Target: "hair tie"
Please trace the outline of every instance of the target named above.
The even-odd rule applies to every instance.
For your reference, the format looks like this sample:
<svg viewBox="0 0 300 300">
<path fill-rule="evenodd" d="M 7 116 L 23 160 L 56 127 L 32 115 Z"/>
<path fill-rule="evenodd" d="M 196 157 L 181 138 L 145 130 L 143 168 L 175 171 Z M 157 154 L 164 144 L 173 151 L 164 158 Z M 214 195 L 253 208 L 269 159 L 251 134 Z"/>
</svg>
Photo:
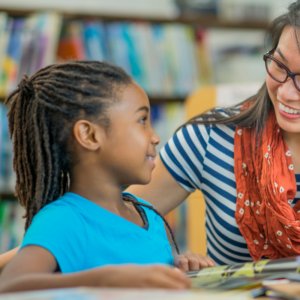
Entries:
<svg viewBox="0 0 300 300">
<path fill-rule="evenodd" d="M 29 97 L 33 95 L 34 91 L 33 87 L 30 81 L 28 76 L 26 75 L 28 74 L 24 74 L 24 78 L 20 81 L 19 86 L 18 84 L 19 91 L 23 91 L 23 93 L 25 93 L 28 97 L 29 95 Z"/>
</svg>

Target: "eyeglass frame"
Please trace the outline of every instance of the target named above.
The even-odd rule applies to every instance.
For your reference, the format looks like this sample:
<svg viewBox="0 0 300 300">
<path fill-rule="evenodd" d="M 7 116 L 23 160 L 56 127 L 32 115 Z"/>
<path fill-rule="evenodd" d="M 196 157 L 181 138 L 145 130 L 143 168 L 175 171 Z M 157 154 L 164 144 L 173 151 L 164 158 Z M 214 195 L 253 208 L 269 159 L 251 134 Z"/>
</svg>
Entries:
<svg viewBox="0 0 300 300">
<path fill-rule="evenodd" d="M 300 88 L 297 84 L 295 80 L 295 77 L 298 75 L 300 75 L 300 73 L 293 73 L 283 64 L 272 56 L 271 55 L 275 53 L 276 48 L 274 48 L 263 55 L 263 59 L 264 59 L 267 72 L 271 78 L 280 83 L 284 83 L 289 77 L 292 78 L 292 79 L 297 90 L 300 92 Z M 267 62 L 268 57 L 270 59 L 271 59 L 277 63 L 287 71 L 287 75 L 285 80 L 283 81 L 279 81 L 279 80 L 274 78 L 270 73 L 268 69 Z"/>
</svg>

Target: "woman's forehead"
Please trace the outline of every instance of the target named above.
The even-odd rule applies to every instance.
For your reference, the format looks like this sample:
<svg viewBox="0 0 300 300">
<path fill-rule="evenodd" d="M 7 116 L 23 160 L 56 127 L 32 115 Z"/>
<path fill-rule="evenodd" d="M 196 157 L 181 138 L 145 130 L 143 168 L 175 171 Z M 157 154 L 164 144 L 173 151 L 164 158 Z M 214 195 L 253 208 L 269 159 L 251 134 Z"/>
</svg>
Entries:
<svg viewBox="0 0 300 300">
<path fill-rule="evenodd" d="M 286 26 L 282 32 L 279 41 L 277 48 L 281 48 L 285 49 L 289 51 L 293 51 L 298 52 L 299 55 L 300 53 L 300 28 L 296 28 L 296 29 L 292 26 Z"/>
</svg>

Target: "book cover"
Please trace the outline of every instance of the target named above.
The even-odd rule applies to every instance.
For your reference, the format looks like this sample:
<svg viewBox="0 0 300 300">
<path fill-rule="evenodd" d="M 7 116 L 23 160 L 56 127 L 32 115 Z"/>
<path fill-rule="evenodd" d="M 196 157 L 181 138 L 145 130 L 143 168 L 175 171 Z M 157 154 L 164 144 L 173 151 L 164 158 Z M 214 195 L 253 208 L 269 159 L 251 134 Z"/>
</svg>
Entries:
<svg viewBox="0 0 300 300">
<path fill-rule="evenodd" d="M 261 284 L 263 280 L 269 279 L 284 278 L 289 273 L 300 273 L 300 257 L 286 257 L 288 258 L 270 259 L 265 259 L 255 262 L 239 263 L 239 264 L 219 266 L 203 269 L 199 271 L 193 271 L 187 273 L 189 277 L 193 278 L 193 287 L 196 288 L 230 289 L 235 288 L 240 288 L 253 287 Z"/>
<path fill-rule="evenodd" d="M 102 22 L 98 21 L 90 20 L 88 20 L 84 22 L 84 40 L 86 51 L 87 59 L 92 60 L 96 60 L 100 61 L 109 60 L 109 56 L 107 46 L 103 24 Z"/>
</svg>

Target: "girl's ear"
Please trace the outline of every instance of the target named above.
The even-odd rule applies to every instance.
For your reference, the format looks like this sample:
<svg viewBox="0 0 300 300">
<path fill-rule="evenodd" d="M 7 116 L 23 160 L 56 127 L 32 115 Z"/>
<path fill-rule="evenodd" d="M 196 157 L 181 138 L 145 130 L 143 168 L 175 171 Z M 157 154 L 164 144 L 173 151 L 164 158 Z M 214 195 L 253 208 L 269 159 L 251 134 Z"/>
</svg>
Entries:
<svg viewBox="0 0 300 300">
<path fill-rule="evenodd" d="M 80 120 L 75 123 L 75 124 L 73 128 L 74 137 L 79 144 L 80 145 L 86 149 L 91 151 L 95 151 L 101 148 L 102 144 L 103 136 L 105 133 L 104 129 L 100 126 L 97 126 L 97 125 L 86 120 Z"/>
</svg>

